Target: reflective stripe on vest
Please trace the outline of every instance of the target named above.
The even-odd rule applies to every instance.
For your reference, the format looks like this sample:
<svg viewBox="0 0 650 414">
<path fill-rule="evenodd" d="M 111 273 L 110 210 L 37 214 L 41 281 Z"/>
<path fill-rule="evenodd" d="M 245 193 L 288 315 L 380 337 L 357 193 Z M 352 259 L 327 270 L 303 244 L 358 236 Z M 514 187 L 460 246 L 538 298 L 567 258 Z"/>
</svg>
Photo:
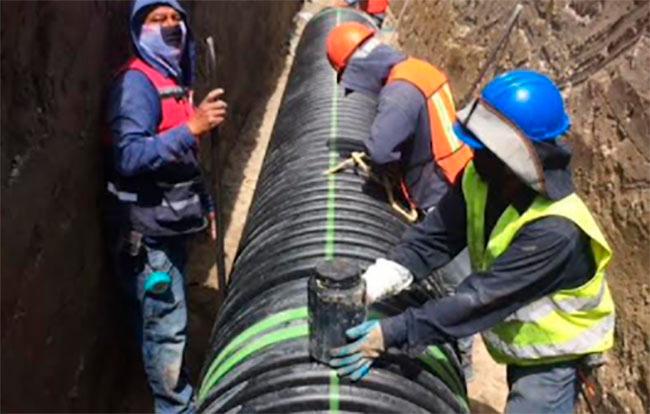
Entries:
<svg viewBox="0 0 650 414">
<path fill-rule="evenodd" d="M 569 359 L 573 359 L 577 356 L 592 353 L 599 353 L 611 348 L 613 344 L 613 336 L 615 321 L 613 313 L 601 319 L 595 326 L 591 326 L 587 329 L 581 330 L 580 335 L 568 341 L 562 343 L 528 344 L 512 344 L 490 330 L 483 332 L 482 336 L 488 347 L 490 354 L 499 362 L 512 364 L 533 365 L 544 363 L 557 362 Z"/>
<path fill-rule="evenodd" d="M 193 195 L 192 197 L 174 201 L 168 201 L 164 198 L 160 205 L 164 207 L 170 207 L 174 210 L 180 210 L 189 206 L 200 202 L 200 199 L 198 195 Z M 138 199 L 138 194 L 136 193 L 118 190 L 113 182 L 107 182 L 107 191 L 116 196 L 120 201 L 133 203 L 137 203 Z M 196 183 L 192 180 L 173 184 L 167 184 L 159 183 L 162 187 L 170 189 L 186 187 L 190 187 Z"/>
<path fill-rule="evenodd" d="M 389 75 L 387 83 L 399 80 L 409 82 L 418 88 L 427 101 L 427 110 L 429 118 L 432 153 L 435 161 L 449 183 L 456 183 L 466 165 L 472 158 L 472 151 L 454 134 L 453 125 L 456 121 L 456 110 L 446 75 L 435 67 L 425 61 L 413 58 L 409 58 L 394 66 Z"/>
<path fill-rule="evenodd" d="M 473 271 L 486 271 L 499 256 L 506 252 L 519 230 L 529 223 L 546 216 L 559 216 L 570 220 L 589 236 L 596 267 L 595 275 L 586 283 L 576 288 L 558 291 L 526 305 L 483 334 L 489 352 L 497 362 L 521 365 L 532 365 L 572 359 L 586 354 L 603 352 L 613 346 L 614 318 L 614 304 L 605 279 L 605 270 L 611 258 L 611 249 L 588 209 L 577 195 L 573 194 L 554 202 L 538 196 L 524 214 L 520 215 L 514 207 L 508 206 L 497 222 L 489 237 L 489 241 L 485 244 L 484 221 L 488 188 L 471 163 L 466 168 L 463 180 L 463 192 L 467 207 L 467 239 Z"/>
<path fill-rule="evenodd" d="M 138 198 L 138 194 L 134 193 L 123 191 L 117 189 L 114 183 L 108 181 L 107 186 L 107 191 L 116 196 L 120 201 L 129 202 L 137 202 Z"/>
<path fill-rule="evenodd" d="M 168 99 L 166 98 L 182 99 L 188 96 L 188 89 L 178 86 L 171 86 L 169 87 L 164 87 L 159 89 L 158 92 L 161 100 Z"/>
<path fill-rule="evenodd" d="M 504 321 L 534 322 L 550 315 L 555 311 L 561 311 L 565 313 L 585 312 L 594 310 L 603 301 L 606 290 L 606 283 L 600 284 L 600 289 L 596 296 L 592 297 L 569 297 L 563 300 L 552 296 L 544 297 L 520 309 L 509 316 Z"/>
<path fill-rule="evenodd" d="M 168 201 L 163 199 L 161 206 L 168 207 L 174 210 L 181 210 L 193 204 L 197 204 L 201 201 L 198 195 L 191 196 L 193 197 L 185 199 L 174 201 Z"/>
</svg>

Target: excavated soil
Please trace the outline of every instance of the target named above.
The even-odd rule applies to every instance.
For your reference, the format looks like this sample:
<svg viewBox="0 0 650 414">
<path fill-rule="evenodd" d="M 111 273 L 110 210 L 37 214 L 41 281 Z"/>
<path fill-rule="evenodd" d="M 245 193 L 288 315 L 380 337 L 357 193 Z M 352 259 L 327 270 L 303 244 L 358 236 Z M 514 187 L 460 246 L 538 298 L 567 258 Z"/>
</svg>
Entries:
<svg viewBox="0 0 650 414">
<path fill-rule="evenodd" d="M 647 69 L 650 65 L 650 1 L 548 0 L 526 3 L 497 67 L 498 72 L 517 67 L 535 68 L 549 74 L 561 84 L 573 122 L 572 132 L 569 137 L 574 153 L 573 169 L 578 190 L 595 214 L 615 253 L 608 277 L 617 306 L 616 346 L 607 367 L 600 370 L 597 412 L 623 412 L 644 413 L 650 411 L 650 292 L 648 272 L 650 264 L 650 79 Z M 495 43 L 500 37 L 516 3 L 512 0 L 490 1 L 460 0 L 456 1 L 409 0 L 392 3 L 396 14 L 406 4 L 399 30 L 399 41 L 405 51 L 439 65 L 448 73 L 456 99 L 464 97 L 477 77 Z M 487 382 L 479 372 L 473 389 L 491 385 L 495 368 L 489 370 Z M 494 400 L 479 400 L 500 410 L 502 401 L 500 396 Z"/>
</svg>

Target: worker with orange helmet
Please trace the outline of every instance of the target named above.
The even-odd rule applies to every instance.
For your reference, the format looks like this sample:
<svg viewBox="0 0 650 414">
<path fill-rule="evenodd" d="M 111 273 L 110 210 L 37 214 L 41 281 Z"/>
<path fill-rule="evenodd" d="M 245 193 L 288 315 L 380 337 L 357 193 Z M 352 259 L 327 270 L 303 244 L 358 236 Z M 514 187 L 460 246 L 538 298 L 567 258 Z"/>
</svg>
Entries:
<svg viewBox="0 0 650 414">
<path fill-rule="evenodd" d="M 457 184 L 464 168 L 472 159 L 472 151 L 456 135 L 453 128 L 457 116 L 447 77 L 442 71 L 425 61 L 409 57 L 380 41 L 372 28 L 357 22 L 348 22 L 337 26 L 330 32 L 326 43 L 328 60 L 337 72 L 339 81 L 348 93 L 361 93 L 378 99 L 377 113 L 371 127 L 370 135 L 363 141 L 374 169 L 396 171 L 402 176 L 401 186 L 405 197 L 411 204 L 424 214 L 432 212 L 448 189 Z M 454 260 L 431 276 L 444 293 L 451 294 L 466 275 L 470 274 L 469 259 L 466 249 Z M 471 339 L 460 341 L 461 355 L 467 376 L 471 378 Z M 380 258 L 378 263 L 373 264 L 367 274 L 371 275 L 373 267 L 380 268 L 387 263 Z"/>
<path fill-rule="evenodd" d="M 335 27 L 327 38 L 327 56 L 346 92 L 357 92 L 379 99 L 378 111 L 371 128 L 371 133 L 364 143 L 375 166 L 380 167 L 397 166 L 402 174 L 404 194 L 411 204 L 424 212 L 432 210 L 450 185 L 455 185 L 461 172 L 472 156 L 471 150 L 457 138 L 453 129 L 456 111 L 446 75 L 436 67 L 424 61 L 409 57 L 381 42 L 372 28 L 357 22 L 348 22 Z"/>
</svg>

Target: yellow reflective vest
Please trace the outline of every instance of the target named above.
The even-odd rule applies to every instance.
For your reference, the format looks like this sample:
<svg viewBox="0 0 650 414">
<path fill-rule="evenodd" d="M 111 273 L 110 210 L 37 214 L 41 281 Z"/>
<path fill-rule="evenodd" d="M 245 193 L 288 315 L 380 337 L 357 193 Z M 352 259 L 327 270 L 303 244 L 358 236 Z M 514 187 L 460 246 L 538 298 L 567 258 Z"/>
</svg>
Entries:
<svg viewBox="0 0 650 414">
<path fill-rule="evenodd" d="M 614 320 L 614 304 L 605 279 L 605 270 L 612 256 L 611 249 L 588 209 L 580 198 L 573 193 L 558 201 L 553 201 L 537 196 L 531 205 L 521 216 L 513 206 L 508 206 L 499 218 L 486 244 L 484 240 L 484 220 L 488 191 L 488 187 L 470 162 L 464 174 L 462 188 L 467 207 L 467 240 L 473 271 L 487 271 L 496 259 L 506 251 L 519 230 L 529 223 L 547 216 L 560 216 L 572 221 L 591 238 L 591 245 L 596 265 L 596 272 L 588 282 L 576 288 L 557 291 L 524 306 L 490 329 L 481 334 L 490 353 L 497 362 L 518 365 L 535 365 L 573 359 L 581 355 L 604 352 L 613 346 Z"/>
</svg>

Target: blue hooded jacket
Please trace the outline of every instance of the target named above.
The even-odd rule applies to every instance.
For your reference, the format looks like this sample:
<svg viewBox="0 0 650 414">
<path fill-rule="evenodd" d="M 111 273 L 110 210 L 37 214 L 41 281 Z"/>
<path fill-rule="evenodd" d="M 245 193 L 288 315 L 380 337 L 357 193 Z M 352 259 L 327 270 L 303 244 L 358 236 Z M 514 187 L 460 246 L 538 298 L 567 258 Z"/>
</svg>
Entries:
<svg viewBox="0 0 650 414">
<path fill-rule="evenodd" d="M 120 190 L 138 193 L 155 191 L 157 183 L 176 183 L 195 180 L 201 184 L 192 187 L 200 199 L 204 213 L 215 210 L 203 183 L 199 161 L 197 141 L 185 123 L 158 134 L 158 127 L 162 118 L 161 101 L 157 90 L 144 73 L 136 70 L 128 70 L 115 78 L 110 89 L 107 105 L 107 118 L 112 141 L 108 175 L 110 181 L 120 183 Z M 174 77 L 156 59 L 140 47 L 138 39 L 142 24 L 148 13 L 156 6 L 167 5 L 181 13 L 187 29 L 186 40 L 180 65 L 182 72 L 181 79 L 176 79 L 179 84 L 190 88 L 194 77 L 195 45 L 184 9 L 174 0 L 136 0 L 133 4 L 130 23 L 132 45 L 135 55 L 167 77 Z M 199 218 L 197 211 L 180 210 L 161 218 L 162 213 L 151 210 L 152 217 L 138 220 L 137 228 L 145 234 L 155 236 L 163 236 L 194 232 L 205 226 L 204 214 Z M 121 213 L 121 221 L 134 221 L 132 215 Z M 193 196 L 190 192 L 187 197 Z"/>
<path fill-rule="evenodd" d="M 370 135 L 364 142 L 370 157 L 375 164 L 382 165 L 393 163 L 399 163 L 411 196 L 419 208 L 426 211 L 437 204 L 449 187 L 441 172 L 433 160 L 428 113 L 425 98 L 415 86 L 405 81 L 397 81 L 385 85 L 391 69 L 397 64 L 405 60 L 406 56 L 387 45 L 380 44 L 364 57 L 353 57 L 348 64 L 341 78 L 342 85 L 345 89 L 379 98 L 377 113 L 373 122 Z"/>
<path fill-rule="evenodd" d="M 196 54 L 196 47 L 192 32 L 188 24 L 188 19 L 185 11 L 177 0 L 136 0 L 133 4 L 131 12 L 130 23 L 130 31 L 132 43 L 136 54 L 139 57 L 162 73 L 171 76 L 172 74 L 167 71 L 164 66 L 159 64 L 154 57 L 150 56 L 146 51 L 142 49 L 138 41 L 143 22 L 149 11 L 156 7 L 166 5 L 172 7 L 181 14 L 187 27 L 187 37 L 186 44 L 181 61 L 182 79 L 178 79 L 179 83 L 184 86 L 191 86 L 193 82 L 194 77 Z"/>
</svg>

